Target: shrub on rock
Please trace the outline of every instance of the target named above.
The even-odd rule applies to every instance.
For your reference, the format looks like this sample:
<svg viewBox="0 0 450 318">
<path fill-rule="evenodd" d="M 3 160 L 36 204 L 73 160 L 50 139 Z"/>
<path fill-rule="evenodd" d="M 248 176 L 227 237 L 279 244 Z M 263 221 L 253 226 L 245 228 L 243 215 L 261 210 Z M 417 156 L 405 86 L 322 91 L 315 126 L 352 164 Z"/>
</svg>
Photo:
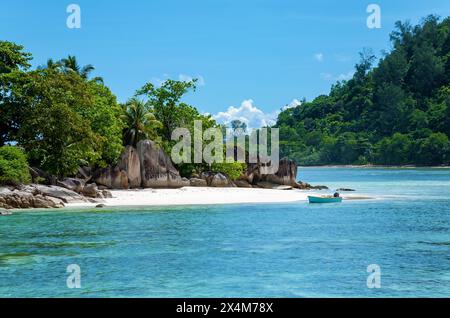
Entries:
<svg viewBox="0 0 450 318">
<path fill-rule="evenodd" d="M 27 160 L 25 153 L 19 148 L 14 146 L 4 146 L 0 148 L 0 185 L 15 185 L 23 183 L 27 183 L 30 181 L 30 177 Z"/>
</svg>

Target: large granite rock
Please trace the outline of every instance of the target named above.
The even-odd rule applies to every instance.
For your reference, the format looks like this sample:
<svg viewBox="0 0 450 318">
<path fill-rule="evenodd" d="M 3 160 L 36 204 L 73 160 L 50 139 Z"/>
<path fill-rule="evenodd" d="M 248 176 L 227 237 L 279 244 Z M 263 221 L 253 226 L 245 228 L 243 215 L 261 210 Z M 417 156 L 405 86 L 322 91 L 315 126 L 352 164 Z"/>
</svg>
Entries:
<svg viewBox="0 0 450 318">
<path fill-rule="evenodd" d="M 189 185 L 188 180 L 182 180 L 181 176 L 174 166 L 169 156 L 155 143 L 149 140 L 145 140 L 138 143 L 137 149 L 131 146 L 127 146 L 121 155 L 118 164 L 113 167 L 109 167 L 99 170 L 94 173 L 94 180 L 97 185 L 113 189 L 144 188 L 176 188 Z"/>
<path fill-rule="evenodd" d="M 274 174 L 262 174 L 264 165 L 260 163 L 248 163 L 246 170 L 239 180 L 247 182 L 252 185 L 258 185 L 258 183 L 268 183 L 276 185 L 283 185 L 288 186 L 297 187 L 296 177 L 297 175 L 297 166 L 296 162 L 287 158 L 280 159 L 278 171 Z"/>
<path fill-rule="evenodd" d="M 260 169 L 261 165 L 256 163 L 248 163 L 247 166 L 246 170 L 240 179 L 246 181 L 251 184 L 255 184 L 260 181 L 262 180 L 261 175 Z"/>
<path fill-rule="evenodd" d="M 64 204 L 62 200 L 57 198 L 44 195 L 31 186 L 27 186 L 19 189 L 9 189 L 0 191 L 0 208 L 9 209 L 18 209 L 41 208 L 57 208 L 64 207 Z"/>
<path fill-rule="evenodd" d="M 251 188 L 253 187 L 248 181 L 244 180 L 235 180 L 234 183 L 237 187 L 244 188 Z"/>
<path fill-rule="evenodd" d="M 51 197 L 59 199 L 65 203 L 75 203 L 86 202 L 86 198 L 79 194 L 75 192 L 62 187 L 56 186 L 34 185 L 24 186 L 24 191 L 33 193 L 34 195 L 39 194 L 43 195 L 47 197 Z"/>
<path fill-rule="evenodd" d="M 212 178 L 210 184 L 211 187 L 235 187 L 235 186 L 231 180 L 228 177 L 221 173 L 216 173 Z"/>
<path fill-rule="evenodd" d="M 111 188 L 112 181 L 111 180 L 111 167 L 107 167 L 107 168 L 100 169 L 94 172 L 94 179 L 95 183 L 99 185 L 99 186 L 103 186 L 107 188 Z"/>
<path fill-rule="evenodd" d="M 190 186 L 190 180 L 187 178 L 182 178 L 181 181 L 182 186 L 185 187 Z"/>
<path fill-rule="evenodd" d="M 103 198 L 113 198 L 112 193 L 110 191 L 106 190 L 101 190 L 101 195 L 102 193 Z"/>
<path fill-rule="evenodd" d="M 277 187 L 278 185 L 275 184 L 270 182 L 265 181 L 261 181 L 259 182 L 255 185 L 255 186 L 259 188 L 268 189 L 273 189 Z"/>
<path fill-rule="evenodd" d="M 86 182 L 85 181 L 85 180 L 74 178 L 68 178 L 62 181 L 57 181 L 57 185 L 61 187 L 65 188 L 78 193 L 82 193 Z"/>
<path fill-rule="evenodd" d="M 94 183 L 93 183 L 85 186 L 83 190 L 83 195 L 87 197 L 94 198 L 100 197 L 99 196 L 99 191 L 97 185 Z"/>
<path fill-rule="evenodd" d="M 104 186 L 108 188 L 117 189 L 129 189 L 129 180 L 126 171 L 120 170 L 118 166 L 114 167 L 108 167 L 100 170 L 96 172 L 94 176 L 94 180 L 96 184 Z"/>
<path fill-rule="evenodd" d="M 297 165 L 295 161 L 286 158 L 280 159 L 278 171 L 274 174 L 264 175 L 265 181 L 270 182 L 276 184 L 290 186 L 296 186 L 297 169 Z"/>
<path fill-rule="evenodd" d="M 207 187 L 208 185 L 206 180 L 198 178 L 191 178 L 190 181 L 190 186 L 195 187 Z"/>
<path fill-rule="evenodd" d="M 92 177 L 92 168 L 87 166 L 85 166 L 79 168 L 77 173 L 75 177 L 78 179 L 81 179 L 85 181 L 86 182 L 90 181 L 90 180 Z"/>
<path fill-rule="evenodd" d="M 148 140 L 143 140 L 138 143 L 137 147 L 137 151 L 139 155 L 142 184 L 142 187 L 147 188 L 178 188 L 183 186 L 180 174 L 175 168 L 169 156 L 164 152 L 162 148 L 152 141 Z"/>
<path fill-rule="evenodd" d="M 118 163 L 115 167 L 108 167 L 100 170 L 94 173 L 93 181 L 100 187 L 116 189 L 141 188 L 177 188 L 190 185 L 191 186 L 234 187 L 237 185 L 223 174 L 210 172 L 203 172 L 197 177 L 190 180 L 182 179 L 179 173 L 173 164 L 169 156 L 165 153 L 161 147 L 151 140 L 143 140 L 138 143 L 137 149 L 128 145 L 122 154 Z M 261 162 L 255 163 L 247 163 L 247 169 L 238 181 L 240 187 L 251 187 L 263 182 L 279 185 L 303 188 L 305 184 L 300 184 L 296 183 L 297 165 L 294 161 L 284 158 L 279 161 L 279 168 L 277 172 L 273 174 L 264 174 L 264 166 Z"/>
<path fill-rule="evenodd" d="M 200 177 L 200 179 L 202 179 L 206 181 L 208 187 L 209 186 L 211 185 L 211 182 L 214 176 L 214 173 L 210 172 L 201 172 Z"/>
<path fill-rule="evenodd" d="M 126 171 L 122 170 L 121 171 L 119 167 L 116 167 L 111 169 L 111 188 L 116 189 L 127 189 L 130 187 L 129 184 L 129 179 Z"/>
<path fill-rule="evenodd" d="M 94 180 L 97 185 L 113 189 L 122 189 L 137 188 L 141 187 L 141 172 L 139 156 L 136 149 L 131 146 L 127 146 L 121 155 L 118 164 L 112 168 L 111 166 L 99 170 L 94 173 Z"/>
<path fill-rule="evenodd" d="M 141 187 L 141 167 L 139 155 L 136 149 L 131 146 L 127 146 L 123 152 L 120 158 L 118 165 L 118 169 L 123 172 L 124 172 L 128 180 L 127 181 L 129 188 L 137 188 Z"/>
<path fill-rule="evenodd" d="M 29 171 L 31 178 L 32 183 L 41 184 L 52 185 L 56 185 L 57 183 L 57 177 L 50 174 L 36 167 L 29 167 Z"/>
</svg>

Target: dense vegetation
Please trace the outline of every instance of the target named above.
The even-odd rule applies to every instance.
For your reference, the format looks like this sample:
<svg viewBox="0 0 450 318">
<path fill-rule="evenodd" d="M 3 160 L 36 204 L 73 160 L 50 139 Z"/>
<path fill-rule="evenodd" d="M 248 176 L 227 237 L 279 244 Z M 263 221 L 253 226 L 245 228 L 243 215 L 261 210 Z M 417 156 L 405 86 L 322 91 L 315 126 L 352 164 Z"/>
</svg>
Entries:
<svg viewBox="0 0 450 318">
<path fill-rule="evenodd" d="M 361 55 L 361 60 L 357 65 L 352 79 L 335 84 L 328 95 L 322 95 L 309 102 L 304 101 L 300 106 L 283 111 L 279 116 L 276 126 L 280 128 L 280 147 L 282 154 L 297 160 L 299 164 L 308 165 L 333 164 L 378 164 L 393 165 L 406 164 L 437 165 L 450 164 L 450 17 L 442 21 L 431 15 L 419 25 L 413 27 L 407 23 L 397 22 L 395 31 L 391 33 L 392 51 L 381 58 L 376 67 L 372 67 L 376 57 L 366 50 Z"/>
<path fill-rule="evenodd" d="M 379 59 L 377 67 L 373 67 L 376 57 L 368 51 L 361 52 L 361 61 L 357 64 L 353 78 L 333 85 L 330 93 L 280 113 L 276 126 L 280 128 L 280 143 L 281 155 L 290 157 L 305 165 L 320 164 L 412 164 L 435 165 L 450 164 L 450 17 L 442 21 L 431 15 L 418 26 L 398 22 L 395 31 L 391 34 L 392 50 Z M 220 126 L 210 117 L 200 114 L 196 108 L 181 101 L 185 93 L 196 90 L 196 79 L 189 82 L 166 80 L 159 88 L 150 83 L 145 84 L 122 106 L 100 77 L 90 77 L 95 68 L 91 65 L 81 66 L 73 55 L 56 61 L 49 59 L 46 64 L 36 69 L 31 68 L 32 55 L 13 42 L 0 41 L 0 183 L 6 184 L 28 182 L 29 176 L 26 165 L 37 167 L 61 178 L 74 175 L 80 166 L 97 168 L 115 164 L 125 145 L 135 146 L 142 139 L 153 139 L 169 153 L 176 142 L 171 140 L 171 133 L 175 127 L 184 127 L 194 134 L 194 120 L 202 121 L 203 129 Z M 204 171 L 222 172 L 236 179 L 246 165 L 240 164 L 202 164 L 177 164 L 182 175 L 187 176 Z M 236 134 L 246 133 L 246 124 L 236 120 L 231 125 Z"/>
<path fill-rule="evenodd" d="M 27 160 L 26 156 L 19 148 L 12 146 L 4 146 L 0 148 L 0 185 L 14 185 L 20 183 L 27 183 L 29 180 L 29 174 Z"/>
<path fill-rule="evenodd" d="M 26 157 L 30 166 L 39 168 L 61 178 L 74 175 L 82 165 L 97 168 L 115 164 L 126 145 L 135 146 L 141 139 L 153 139 L 169 153 L 175 142 L 171 140 L 171 132 L 176 127 L 185 127 L 193 132 L 194 120 L 202 120 L 204 128 L 219 126 L 211 117 L 200 114 L 196 108 L 180 101 L 189 90 L 195 90 L 196 80 L 186 82 L 167 80 L 159 88 L 150 83 L 145 84 L 126 104 L 120 105 L 101 77 L 89 78 L 94 69 L 92 65 L 80 66 L 73 55 L 58 61 L 49 59 L 45 65 L 33 70 L 30 66 L 32 56 L 21 46 L 10 42 L 0 41 L 0 146 L 13 145 L 1 149 L 18 154 L 24 151 L 25 155 L 17 159 L 6 155 L 1 163 L 0 180 L 23 182 L 28 179 L 23 177 L 21 168 L 13 169 L 17 162 L 23 163 Z M 233 177 L 239 176 L 242 165 L 223 164 L 210 167 L 205 164 L 180 164 L 178 167 L 184 176 L 189 176 L 195 172 L 212 169 L 226 173 Z M 5 162 L 11 158 L 10 164 Z"/>
</svg>

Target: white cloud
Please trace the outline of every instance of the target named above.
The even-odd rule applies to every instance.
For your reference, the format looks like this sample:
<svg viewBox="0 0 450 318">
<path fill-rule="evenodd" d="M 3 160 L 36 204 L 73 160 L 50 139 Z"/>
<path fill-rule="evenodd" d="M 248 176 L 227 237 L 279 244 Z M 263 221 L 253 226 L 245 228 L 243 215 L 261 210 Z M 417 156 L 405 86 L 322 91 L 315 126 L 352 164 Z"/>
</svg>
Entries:
<svg viewBox="0 0 450 318">
<path fill-rule="evenodd" d="M 189 82 L 193 80 L 195 77 L 197 80 L 197 86 L 205 86 L 205 82 L 204 77 L 200 75 L 194 77 L 189 75 L 183 74 L 179 74 L 178 76 L 178 80 L 181 81 Z M 163 78 L 155 77 L 152 78 L 151 81 L 155 86 L 160 87 L 167 79 L 171 77 L 169 74 L 165 73 L 164 75 L 163 73 Z"/>
<path fill-rule="evenodd" d="M 345 74 L 341 74 L 337 76 L 337 80 L 339 81 L 352 79 L 351 78 L 353 77 L 354 71 L 350 71 Z"/>
<path fill-rule="evenodd" d="M 333 75 L 330 73 L 321 73 L 320 75 L 322 79 L 327 80 L 333 80 Z"/>
<path fill-rule="evenodd" d="M 270 113 L 266 113 L 254 105 L 253 99 L 243 100 L 240 107 L 231 106 L 224 112 L 220 112 L 212 116 L 216 121 L 222 124 L 228 124 L 232 121 L 237 119 L 247 124 L 248 129 L 257 128 L 261 128 L 261 127 L 274 125 L 276 122 L 277 116 L 279 112 L 277 111 Z"/>
<path fill-rule="evenodd" d="M 322 62 L 324 58 L 324 57 L 323 53 L 316 53 L 314 56 L 314 57 L 318 62 Z"/>
<path fill-rule="evenodd" d="M 291 102 L 283 107 L 282 106 L 282 111 L 292 108 L 294 108 L 300 105 L 301 105 L 301 101 L 300 101 L 297 99 L 293 99 Z"/>
<path fill-rule="evenodd" d="M 331 73 L 321 73 L 320 76 L 323 79 L 329 81 L 339 81 L 348 80 L 352 78 L 354 73 L 354 71 L 350 71 L 346 73 L 342 73 L 336 76 L 335 76 Z"/>
<path fill-rule="evenodd" d="M 200 86 L 205 86 L 205 81 L 203 77 L 204 76 L 199 75 L 194 77 L 189 75 L 183 74 L 179 74 L 178 79 L 180 81 L 190 82 L 191 81 L 195 78 L 197 79 L 197 85 Z"/>
<path fill-rule="evenodd" d="M 153 77 L 151 80 L 151 84 L 152 82 L 156 87 L 160 87 L 167 79 L 168 78 L 164 78 L 162 79 L 157 77 Z M 165 75 L 164 77 L 166 77 Z"/>
</svg>

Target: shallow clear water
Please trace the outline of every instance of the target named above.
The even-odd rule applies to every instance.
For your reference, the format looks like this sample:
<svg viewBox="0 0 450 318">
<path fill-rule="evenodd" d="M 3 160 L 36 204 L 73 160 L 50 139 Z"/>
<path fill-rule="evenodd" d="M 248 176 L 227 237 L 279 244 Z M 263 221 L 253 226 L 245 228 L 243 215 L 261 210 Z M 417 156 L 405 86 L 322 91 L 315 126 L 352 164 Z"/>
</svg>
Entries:
<svg viewBox="0 0 450 318">
<path fill-rule="evenodd" d="M 299 168 L 299 178 L 312 183 L 328 185 L 332 188 L 347 187 L 357 189 L 356 193 L 375 195 L 381 199 L 365 201 L 348 201 L 341 204 L 311 205 L 307 203 L 179 207 L 26 212 L 0 218 L 0 297 L 24 296 L 29 297 L 108 297 L 112 296 L 175 297 L 381 297 L 403 296 L 408 297 L 450 297 L 450 169 L 389 169 Z M 72 263 L 81 266 L 81 289 L 69 289 L 66 285 L 66 267 Z M 368 289 L 366 283 L 368 274 L 366 270 L 369 264 L 378 264 L 381 268 L 381 289 Z"/>
</svg>

